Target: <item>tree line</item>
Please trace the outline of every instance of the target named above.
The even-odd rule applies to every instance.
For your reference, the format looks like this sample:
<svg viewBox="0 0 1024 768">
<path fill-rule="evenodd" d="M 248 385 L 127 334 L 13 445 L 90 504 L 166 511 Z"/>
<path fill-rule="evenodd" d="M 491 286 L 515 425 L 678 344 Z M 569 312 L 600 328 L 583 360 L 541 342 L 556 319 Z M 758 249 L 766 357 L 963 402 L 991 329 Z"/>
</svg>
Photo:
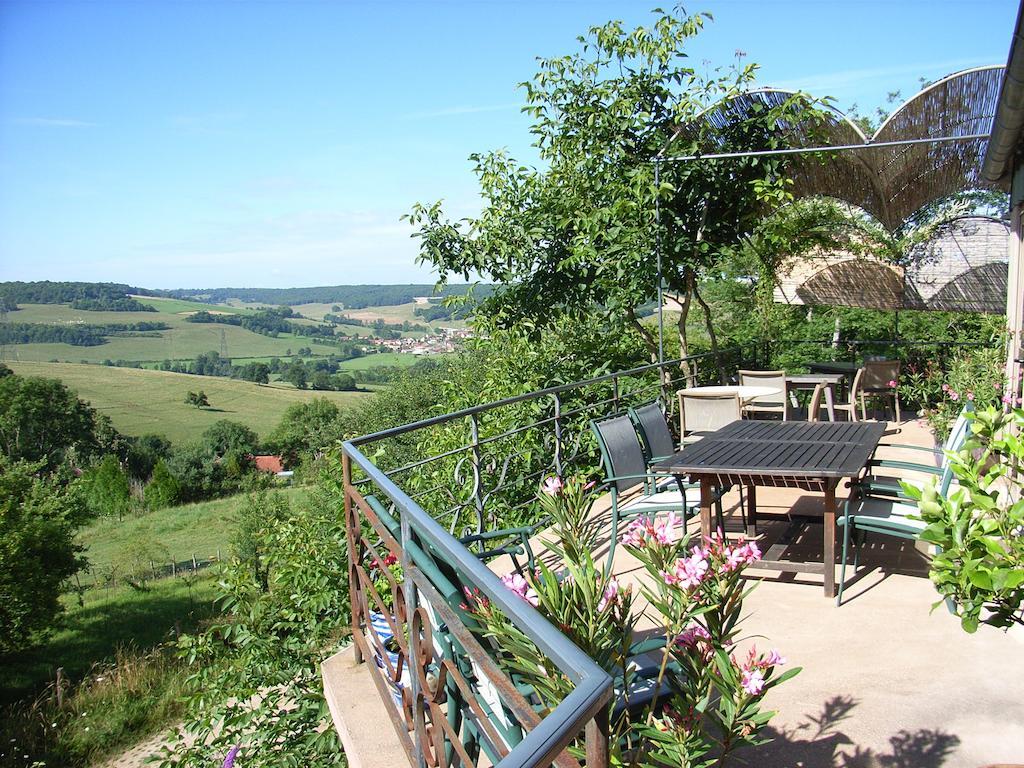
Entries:
<svg viewBox="0 0 1024 768">
<path fill-rule="evenodd" d="M 63 343 L 75 346 L 97 346 L 107 343 L 109 336 L 154 335 L 158 332 L 171 329 L 169 325 L 160 321 L 152 322 L 147 321 L 135 323 L 61 325 L 37 323 L 0 323 L 0 344 Z"/>
<path fill-rule="evenodd" d="M 482 297 L 490 293 L 491 285 L 450 285 L 437 290 L 430 284 L 409 284 L 405 285 L 346 285 L 294 288 L 232 288 L 153 290 L 132 289 L 141 294 L 212 303 L 224 303 L 233 299 L 247 302 L 271 305 L 294 305 L 310 303 L 321 303 L 336 304 L 346 309 L 357 309 L 375 306 L 386 306 L 410 303 L 418 296 L 462 296 L 471 292 Z"/>
<path fill-rule="evenodd" d="M 132 299 L 128 294 L 137 293 L 141 290 L 124 284 L 106 283 L 37 281 L 33 282 L 10 281 L 0 283 L 0 304 L 4 305 L 8 311 L 16 311 L 18 303 L 47 304 L 73 304 L 78 301 L 80 305 L 73 308 L 87 310 L 126 311 L 155 311 L 154 308 Z"/>
</svg>

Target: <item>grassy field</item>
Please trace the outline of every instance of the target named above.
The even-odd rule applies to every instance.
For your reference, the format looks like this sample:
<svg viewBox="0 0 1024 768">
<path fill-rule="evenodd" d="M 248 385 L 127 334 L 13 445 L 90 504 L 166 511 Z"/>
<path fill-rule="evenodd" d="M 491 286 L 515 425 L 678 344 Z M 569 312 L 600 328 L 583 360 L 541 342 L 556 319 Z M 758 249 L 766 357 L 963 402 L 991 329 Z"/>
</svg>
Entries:
<svg viewBox="0 0 1024 768">
<path fill-rule="evenodd" d="M 144 593 L 123 585 L 109 590 L 98 589 L 85 591 L 82 606 L 73 595 L 62 597 L 66 611 L 54 632 L 45 643 L 23 652 L 0 667 L 0 701 L 11 701 L 32 692 L 48 680 L 52 680 L 57 667 L 63 667 L 70 679 L 80 679 L 94 664 L 112 660 L 119 647 L 130 646 L 139 649 L 151 648 L 167 639 L 177 621 L 186 629 L 196 625 L 201 618 L 214 614 L 212 602 L 216 589 L 212 572 L 201 572 L 196 580 L 173 578 L 152 582 Z"/>
<path fill-rule="evenodd" d="M 263 386 L 225 378 L 196 376 L 158 371 L 63 363 L 7 362 L 16 374 L 58 378 L 99 411 L 108 415 L 118 430 L 129 435 L 152 433 L 163 434 L 176 443 L 196 438 L 209 426 L 222 418 L 244 423 L 262 436 L 269 434 L 276 426 L 285 410 L 291 404 L 324 396 L 340 405 L 353 403 L 368 394 L 352 392 L 319 392 L 295 389 L 284 385 Z M 211 403 L 211 408 L 198 409 L 183 403 L 187 391 L 205 391 Z"/>
<path fill-rule="evenodd" d="M 201 559 L 213 558 L 219 550 L 224 557 L 228 556 L 238 512 L 246 497 L 241 494 L 233 497 L 163 509 L 119 521 L 112 518 L 98 519 L 80 532 L 78 542 L 87 548 L 85 554 L 94 567 L 115 562 L 130 548 L 140 542 L 151 542 L 163 549 L 176 561 L 183 561 L 194 556 Z M 308 492 L 304 487 L 293 487 L 279 490 L 293 504 L 301 502 Z"/>
<path fill-rule="evenodd" d="M 397 367 L 409 367 L 415 364 L 422 357 L 413 354 L 387 352 L 368 355 L 344 361 L 338 364 L 341 370 L 363 370 L 376 367 L 390 366 Z"/>
</svg>

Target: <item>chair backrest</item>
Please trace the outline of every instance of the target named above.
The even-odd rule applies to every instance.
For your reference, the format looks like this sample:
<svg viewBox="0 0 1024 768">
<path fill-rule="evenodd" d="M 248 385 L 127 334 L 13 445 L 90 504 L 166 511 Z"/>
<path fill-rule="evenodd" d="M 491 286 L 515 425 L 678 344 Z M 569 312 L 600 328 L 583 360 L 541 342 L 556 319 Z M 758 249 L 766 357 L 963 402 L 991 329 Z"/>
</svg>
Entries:
<svg viewBox="0 0 1024 768">
<path fill-rule="evenodd" d="M 863 379 L 865 372 L 865 368 L 861 367 L 856 371 L 850 388 L 848 394 L 850 403 L 855 403 L 860 390 L 862 386 Z"/>
<path fill-rule="evenodd" d="M 688 393 L 682 391 L 678 392 L 681 434 L 685 435 L 694 432 L 708 432 L 717 430 L 741 418 L 741 409 L 739 397 L 735 394 Z"/>
<path fill-rule="evenodd" d="M 967 402 L 954 424 L 949 436 L 943 446 L 943 450 L 952 452 L 959 451 L 971 433 L 971 421 L 966 415 L 973 411 L 973 403 Z M 939 488 L 940 495 L 945 496 L 948 492 L 954 478 L 951 464 L 948 457 L 944 456 L 942 466 L 942 473 L 940 477 Z"/>
<path fill-rule="evenodd" d="M 645 474 L 647 469 L 642 449 L 632 422 L 629 416 L 619 416 L 601 421 L 591 421 L 591 427 L 596 436 L 602 456 L 602 461 L 607 477 L 633 476 L 615 481 L 614 486 L 619 492 L 642 482 L 641 476 Z"/>
<path fill-rule="evenodd" d="M 943 451 L 952 450 L 957 450 L 968 434 L 967 429 L 969 421 L 966 415 L 974 410 L 973 403 L 968 400 L 952 426 L 949 434 L 942 448 Z"/>
<path fill-rule="evenodd" d="M 658 401 L 653 402 L 636 408 L 629 409 L 628 413 L 636 428 L 647 462 L 656 457 L 662 457 L 670 455 L 675 452 L 676 448 L 668 423 Z"/>
<path fill-rule="evenodd" d="M 883 391 L 891 388 L 889 382 L 898 381 L 901 364 L 899 360 L 866 360 L 862 369 L 863 375 L 860 385 L 865 391 Z"/>
<path fill-rule="evenodd" d="M 808 422 L 815 422 L 819 420 L 819 413 L 825 387 L 819 384 L 814 389 L 808 408 Z"/>
<path fill-rule="evenodd" d="M 738 370 L 739 384 L 743 386 L 755 386 L 772 387 L 778 389 L 780 394 L 760 396 L 749 400 L 749 404 L 784 405 L 787 389 L 786 374 L 784 370 L 761 371 L 749 370 Z"/>
</svg>

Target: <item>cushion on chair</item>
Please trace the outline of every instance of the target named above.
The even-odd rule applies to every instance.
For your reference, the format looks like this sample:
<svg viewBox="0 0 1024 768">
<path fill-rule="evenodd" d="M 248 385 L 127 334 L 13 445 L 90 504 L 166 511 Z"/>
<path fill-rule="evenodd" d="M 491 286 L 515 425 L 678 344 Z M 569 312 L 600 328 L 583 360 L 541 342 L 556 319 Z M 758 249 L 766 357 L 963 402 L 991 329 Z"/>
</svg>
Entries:
<svg viewBox="0 0 1024 768">
<path fill-rule="evenodd" d="M 659 507 L 663 508 L 669 505 L 682 506 L 682 501 L 678 489 L 661 491 L 650 495 L 642 495 L 619 504 L 620 513 L 641 514 L 647 509 L 652 508 L 657 512 Z M 687 497 L 688 506 L 695 506 L 698 495 L 694 493 L 694 501 Z"/>
<path fill-rule="evenodd" d="M 918 515 L 917 505 L 867 497 L 861 497 L 850 502 L 848 510 L 849 516 L 853 518 L 864 518 L 870 520 L 872 525 L 890 525 L 894 528 L 908 530 L 921 531 L 927 526 L 923 521 L 909 518 L 909 515 Z M 845 518 L 841 518 L 837 521 L 841 524 L 845 522 Z"/>
</svg>

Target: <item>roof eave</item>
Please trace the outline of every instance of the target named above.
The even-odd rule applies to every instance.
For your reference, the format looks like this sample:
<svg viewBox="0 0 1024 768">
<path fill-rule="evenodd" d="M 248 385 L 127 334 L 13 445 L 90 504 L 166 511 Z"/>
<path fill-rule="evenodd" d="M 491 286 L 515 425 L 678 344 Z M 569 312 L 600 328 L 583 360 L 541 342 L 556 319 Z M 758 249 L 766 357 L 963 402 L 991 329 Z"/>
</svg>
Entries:
<svg viewBox="0 0 1024 768">
<path fill-rule="evenodd" d="M 1024 132 L 1024 26 L 1024 1 L 1019 8 L 1005 72 L 982 170 L 982 178 L 986 181 L 1009 189 L 1015 158 L 1021 145 Z"/>
</svg>

